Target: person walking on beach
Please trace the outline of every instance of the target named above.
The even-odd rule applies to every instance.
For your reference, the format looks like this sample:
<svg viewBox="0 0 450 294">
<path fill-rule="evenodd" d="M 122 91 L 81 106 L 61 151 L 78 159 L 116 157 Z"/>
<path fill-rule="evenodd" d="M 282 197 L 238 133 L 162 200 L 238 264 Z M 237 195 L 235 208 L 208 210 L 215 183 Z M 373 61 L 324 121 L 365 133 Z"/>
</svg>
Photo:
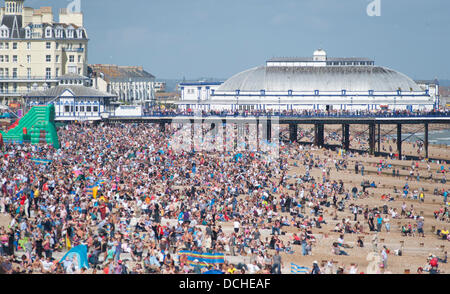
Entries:
<svg viewBox="0 0 450 294">
<path fill-rule="evenodd" d="M 272 273 L 275 274 L 281 274 L 281 271 L 282 259 L 279 253 L 280 250 L 278 249 L 277 248 L 276 253 L 273 257 L 272 266 Z"/>
<path fill-rule="evenodd" d="M 377 218 L 377 232 L 381 232 L 383 221 L 383 219 L 381 215 L 378 215 Z"/>
</svg>

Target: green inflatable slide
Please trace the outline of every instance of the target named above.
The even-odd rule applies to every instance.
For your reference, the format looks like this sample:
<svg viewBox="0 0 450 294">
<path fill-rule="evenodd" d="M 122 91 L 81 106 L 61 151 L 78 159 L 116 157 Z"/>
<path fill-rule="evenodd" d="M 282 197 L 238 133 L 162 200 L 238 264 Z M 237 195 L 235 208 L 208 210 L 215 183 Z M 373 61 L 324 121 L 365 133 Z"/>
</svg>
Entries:
<svg viewBox="0 0 450 294">
<path fill-rule="evenodd" d="M 51 144 L 55 149 L 59 149 L 60 145 L 55 125 L 55 110 L 54 105 L 49 105 L 47 106 L 35 106 L 23 117 L 11 126 L 11 127 L 7 133 L 0 131 L 4 142 L 7 143 L 17 143 L 30 142 L 33 144 Z"/>
</svg>

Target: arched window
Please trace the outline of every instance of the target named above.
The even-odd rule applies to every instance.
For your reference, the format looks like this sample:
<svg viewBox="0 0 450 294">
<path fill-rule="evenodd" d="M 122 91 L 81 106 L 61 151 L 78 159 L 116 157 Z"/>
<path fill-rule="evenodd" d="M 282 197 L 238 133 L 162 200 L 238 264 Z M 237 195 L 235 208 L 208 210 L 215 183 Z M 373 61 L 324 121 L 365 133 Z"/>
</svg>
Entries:
<svg viewBox="0 0 450 294">
<path fill-rule="evenodd" d="M 45 37 L 48 38 L 52 38 L 53 36 L 52 28 L 51 27 L 47 27 L 45 30 Z"/>
<path fill-rule="evenodd" d="M 26 27 L 25 30 L 25 38 L 30 39 L 31 37 L 31 31 L 30 27 Z"/>
<path fill-rule="evenodd" d="M 0 37 L 3 38 L 9 38 L 9 28 L 4 25 L 1 27 L 0 28 Z"/>
<path fill-rule="evenodd" d="M 56 38 L 60 39 L 63 38 L 63 30 L 61 26 L 58 26 L 55 30 L 55 32 Z"/>
<path fill-rule="evenodd" d="M 74 28 L 71 26 L 69 26 L 66 30 L 66 37 L 69 38 L 73 39 L 74 37 Z"/>
<path fill-rule="evenodd" d="M 78 30 L 77 28 L 77 37 L 78 39 L 82 39 L 83 37 L 83 31 L 80 27 Z"/>
</svg>

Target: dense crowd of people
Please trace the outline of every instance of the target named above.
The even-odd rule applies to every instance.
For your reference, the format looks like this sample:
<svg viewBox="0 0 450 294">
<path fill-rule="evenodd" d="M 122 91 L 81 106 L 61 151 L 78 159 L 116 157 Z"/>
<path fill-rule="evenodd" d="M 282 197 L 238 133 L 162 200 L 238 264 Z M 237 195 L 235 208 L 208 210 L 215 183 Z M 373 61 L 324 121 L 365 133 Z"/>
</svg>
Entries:
<svg viewBox="0 0 450 294">
<path fill-rule="evenodd" d="M 176 129 L 167 129 L 163 133 L 157 126 L 141 124 L 101 124 L 94 126 L 73 123 L 58 130 L 62 149 L 56 150 L 50 146 L 4 145 L 0 162 L 1 176 L 0 213 L 12 217 L 9 226 L 0 230 L 0 269 L 6 273 L 102 273 L 106 274 L 143 273 L 201 273 L 208 269 L 199 265 L 198 261 L 190 262 L 180 252 L 184 250 L 203 253 L 224 253 L 228 256 L 249 259 L 219 264 L 215 269 L 225 273 L 280 273 L 286 269 L 281 257 L 292 254 L 311 255 L 317 243 L 313 228 L 319 228 L 329 222 L 337 222 L 334 231 L 341 235 L 331 248 L 332 255 L 347 255 L 352 247 L 344 242 L 345 235 L 364 233 L 368 227 L 371 232 L 390 231 L 390 219 L 408 217 L 417 229 L 417 234 L 423 234 L 424 220 L 412 206 L 399 213 L 388 205 L 392 197 L 388 197 L 384 208 L 354 205 L 353 200 L 370 197 L 365 189 L 347 185 L 330 177 L 330 170 L 334 167 L 337 171 L 350 169 L 351 152 L 337 162 L 327 151 L 323 157 L 312 154 L 310 147 L 282 143 L 279 159 L 275 160 L 263 152 L 248 151 L 224 152 L 208 152 L 174 151 L 169 143 Z M 76 259 L 70 258 L 61 262 L 55 257 L 80 244 L 87 245 L 89 268 L 79 268 Z M 289 169 L 299 164 L 305 168 L 306 174 L 293 176 L 288 174 Z M 448 218 L 448 207 L 444 206 L 437 214 L 437 218 Z M 344 211 L 355 216 L 350 218 L 338 219 L 338 213 Z M 311 177 L 313 169 L 322 171 L 322 178 Z M 314 272 L 329 272 L 329 268 L 323 269 L 313 266 Z M 411 235 L 413 227 L 409 225 L 402 234 Z M 334 211 L 329 218 L 324 214 L 324 210 Z M 296 233 L 286 234 L 287 228 L 294 229 Z M 446 233 L 444 220 L 440 234 Z M 353 264 L 350 273 L 358 272 Z M 357 246 L 365 247 L 361 239 Z M 224 223 L 233 224 L 225 228 Z"/>
</svg>

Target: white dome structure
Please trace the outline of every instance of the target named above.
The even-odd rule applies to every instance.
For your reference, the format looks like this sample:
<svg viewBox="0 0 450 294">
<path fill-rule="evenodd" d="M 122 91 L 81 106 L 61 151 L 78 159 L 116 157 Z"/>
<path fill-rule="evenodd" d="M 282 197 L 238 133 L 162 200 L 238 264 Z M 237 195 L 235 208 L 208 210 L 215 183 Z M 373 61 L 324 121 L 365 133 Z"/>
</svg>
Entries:
<svg viewBox="0 0 450 294">
<path fill-rule="evenodd" d="M 273 58 L 267 61 L 266 65 L 253 68 L 237 74 L 226 81 L 213 92 L 208 101 L 201 101 L 201 109 L 228 110 L 278 110 L 282 111 L 297 110 L 366 110 L 373 111 L 386 108 L 398 110 L 431 109 L 435 106 L 437 97 L 429 94 L 429 90 L 419 85 L 407 76 L 397 71 L 381 66 L 375 66 L 375 61 L 365 58 L 329 58 L 325 50 L 319 49 L 314 52 L 313 57 L 289 57 Z"/>
<path fill-rule="evenodd" d="M 327 60 L 327 56 L 326 52 L 322 49 L 319 49 L 314 52 L 313 57 L 314 61 L 325 61 Z"/>
</svg>

